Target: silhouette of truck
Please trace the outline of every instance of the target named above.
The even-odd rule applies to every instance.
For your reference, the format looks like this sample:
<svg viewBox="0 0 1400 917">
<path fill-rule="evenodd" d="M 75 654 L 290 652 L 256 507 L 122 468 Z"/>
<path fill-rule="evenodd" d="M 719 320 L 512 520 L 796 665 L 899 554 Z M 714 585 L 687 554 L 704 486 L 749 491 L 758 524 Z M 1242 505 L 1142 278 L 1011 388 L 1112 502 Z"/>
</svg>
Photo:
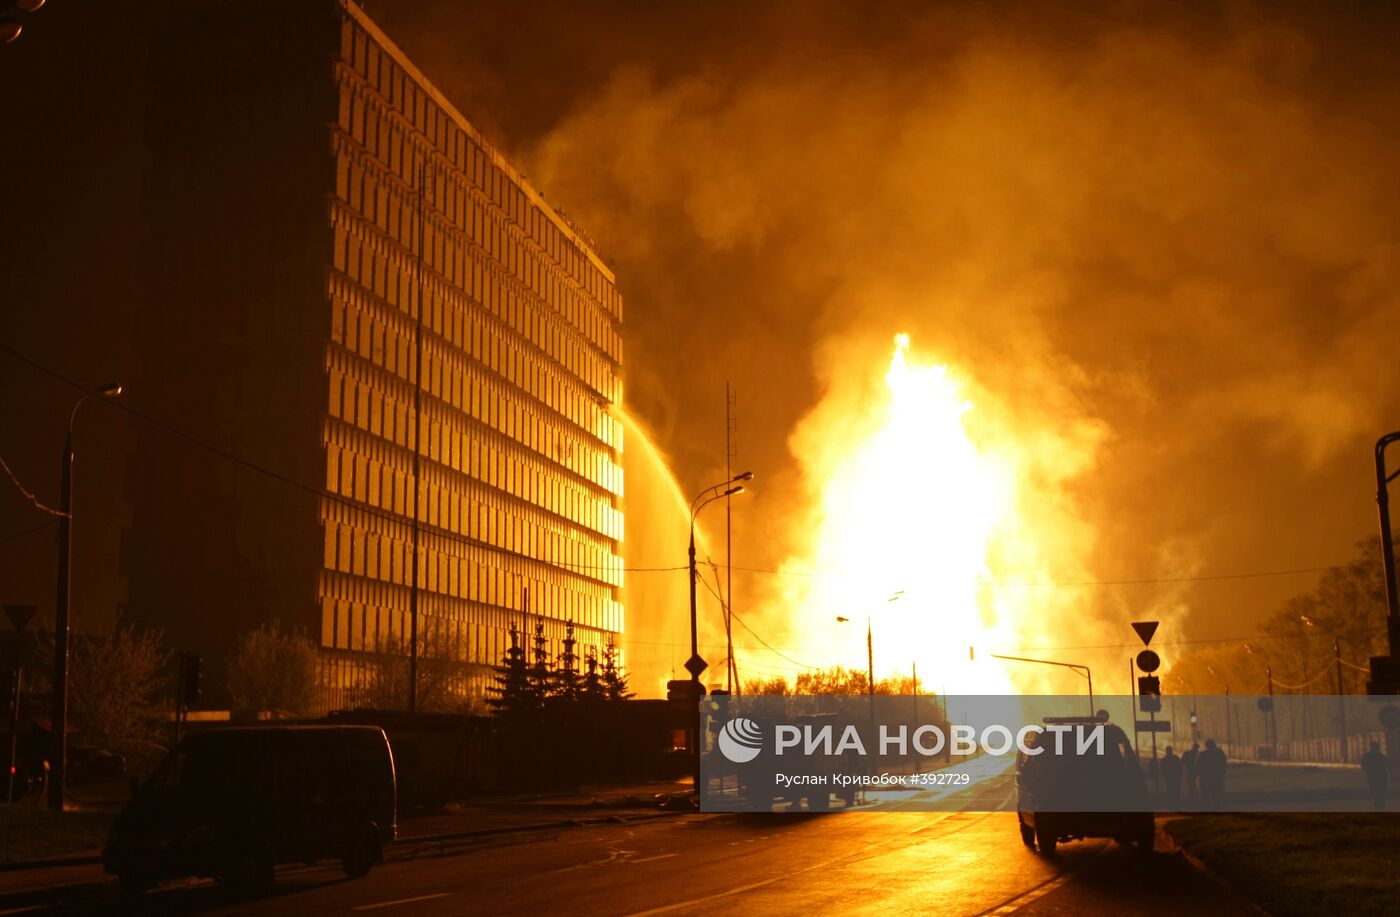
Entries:
<svg viewBox="0 0 1400 917">
<path fill-rule="evenodd" d="M 1029 737 L 1028 744 L 1039 748 L 1039 754 L 1017 753 L 1018 821 L 1022 842 L 1050 856 L 1060 841 L 1106 836 L 1149 853 L 1153 847 L 1155 827 L 1144 778 L 1137 757 L 1123 729 L 1097 717 L 1047 717 L 1045 725 L 1062 729 L 1059 742 L 1051 731 Z M 1104 730 L 1101 755 L 1089 730 Z"/>
<path fill-rule="evenodd" d="M 140 890 L 168 878 L 203 876 L 238 884 L 270 883 L 275 865 L 337 858 L 352 879 L 365 875 L 396 836 L 396 779 L 392 753 L 383 729 L 371 726 L 297 726 L 228 728 L 192 735 L 170 752 L 116 820 L 103 855 L 104 868 L 129 889 Z"/>
</svg>

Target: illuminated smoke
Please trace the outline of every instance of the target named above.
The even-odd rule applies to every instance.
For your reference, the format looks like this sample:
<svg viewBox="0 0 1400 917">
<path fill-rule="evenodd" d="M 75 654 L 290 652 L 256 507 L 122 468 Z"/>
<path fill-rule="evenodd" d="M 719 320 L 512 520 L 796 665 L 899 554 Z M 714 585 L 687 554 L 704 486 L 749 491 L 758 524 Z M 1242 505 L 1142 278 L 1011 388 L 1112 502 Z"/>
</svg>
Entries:
<svg viewBox="0 0 1400 917">
<path fill-rule="evenodd" d="M 1400 302 L 1400 183 L 1392 166 L 1400 81 L 1395 15 L 1367 9 L 1235 4 L 1209 9 L 1131 5 L 1074 8 L 811 4 L 669 5 L 611 16 L 591 8 L 458 26 L 465 6 L 440 4 L 428 48 L 457 44 L 425 67 L 463 85 L 498 124 L 536 183 L 586 225 L 613 257 L 627 302 L 628 407 L 655 431 L 688 493 L 722 476 L 724 381 L 740 392 L 740 461 L 760 474 L 735 520 L 736 558 L 755 569 L 805 562 L 825 469 L 813 452 L 836 418 L 858 418 L 888 367 L 891 335 L 907 331 L 916 366 L 944 366 L 971 409 L 961 416 L 968 437 L 1001 481 L 1010 482 L 1011 528 L 997 527 L 986 551 L 986 577 L 997 583 L 1134 579 L 1313 566 L 1340 560 L 1375 523 L 1366 466 L 1371 441 L 1400 417 Z M 1164 617 L 1161 638 L 1239 635 L 1309 579 L 1102 587 L 997 585 L 978 589 L 977 612 L 1011 650 L 1130 643 L 1129 620 Z M 737 608 L 767 640 L 801 662 L 858 661 L 861 639 L 793 607 L 800 577 L 736 574 Z M 1129 647 L 1060 653 L 1124 691 Z M 500 66 L 496 85 L 479 77 L 476 48 Z M 753 665 L 793 671 L 791 664 L 759 648 Z M 506 52 L 505 25 L 526 29 L 516 56 Z"/>
</svg>

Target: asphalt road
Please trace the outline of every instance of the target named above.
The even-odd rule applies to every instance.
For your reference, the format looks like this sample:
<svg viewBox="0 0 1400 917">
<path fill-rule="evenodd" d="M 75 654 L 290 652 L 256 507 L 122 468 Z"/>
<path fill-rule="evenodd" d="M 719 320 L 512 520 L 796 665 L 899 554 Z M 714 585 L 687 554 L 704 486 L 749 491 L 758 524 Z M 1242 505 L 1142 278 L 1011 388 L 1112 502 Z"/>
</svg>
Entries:
<svg viewBox="0 0 1400 917">
<path fill-rule="evenodd" d="M 922 813 L 875 810 L 825 814 L 701 814 L 668 816 L 636 823 L 562 829 L 499 837 L 469 848 L 383 864 L 363 880 L 347 881 L 332 867 L 280 870 L 274 890 L 251 899 L 207 883 L 164 889 L 133 899 L 109 898 L 83 907 L 104 912 L 290 915 L 367 914 L 390 916 L 541 914 L 628 915 L 736 913 L 749 917 L 795 914 L 1129 914 L 1196 915 L 1257 913 L 1173 853 L 1144 854 L 1099 840 L 1061 844 L 1057 857 L 1047 858 L 1021 844 L 1014 813 Z M 981 785 L 989 804 L 1009 799 L 1004 781 L 991 779 Z M 899 798 L 878 800 L 876 809 L 898 807 Z"/>
</svg>

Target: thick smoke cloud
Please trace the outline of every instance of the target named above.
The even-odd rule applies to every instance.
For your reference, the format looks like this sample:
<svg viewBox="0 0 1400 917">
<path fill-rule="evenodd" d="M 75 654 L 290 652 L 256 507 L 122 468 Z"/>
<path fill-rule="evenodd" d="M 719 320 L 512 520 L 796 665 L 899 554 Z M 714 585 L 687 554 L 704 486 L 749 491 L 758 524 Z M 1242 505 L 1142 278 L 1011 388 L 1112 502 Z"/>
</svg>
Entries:
<svg viewBox="0 0 1400 917">
<path fill-rule="evenodd" d="M 824 398 L 854 398 L 851 379 L 884 366 L 895 331 L 909 331 L 919 352 L 947 363 L 969 388 L 973 434 L 1002 448 L 1018 443 L 1025 464 L 1019 505 L 1058 532 L 1043 569 L 1055 579 L 1134 579 L 1313 567 L 1342 560 L 1373 525 L 1369 444 L 1400 421 L 1396 128 L 1400 99 L 1393 19 L 1373 20 L 1368 7 L 1314 12 L 1233 3 L 1169 14 L 1134 4 L 1079 13 L 1026 5 L 979 11 L 915 4 L 856 11 L 836 4 L 525 6 L 506 12 L 428 3 L 368 5 L 405 47 L 612 255 L 627 302 L 628 401 L 675 462 L 684 491 L 697 490 L 723 470 L 723 382 L 738 388 L 740 464 L 761 473 L 754 498 L 736 518 L 736 546 L 753 567 L 773 568 L 801 543 L 808 494 L 792 433 Z M 1160 611 L 1190 625 L 1178 638 L 1242 635 L 1281 599 L 1311 584 L 1299 576 L 1210 583 L 1063 589 L 1054 602 L 1065 614 L 1122 628 L 1072 628 L 1073 638 L 1096 644 L 1130 640 L 1124 621 Z M 770 577 L 736 580 L 740 606 L 774 594 Z"/>
</svg>

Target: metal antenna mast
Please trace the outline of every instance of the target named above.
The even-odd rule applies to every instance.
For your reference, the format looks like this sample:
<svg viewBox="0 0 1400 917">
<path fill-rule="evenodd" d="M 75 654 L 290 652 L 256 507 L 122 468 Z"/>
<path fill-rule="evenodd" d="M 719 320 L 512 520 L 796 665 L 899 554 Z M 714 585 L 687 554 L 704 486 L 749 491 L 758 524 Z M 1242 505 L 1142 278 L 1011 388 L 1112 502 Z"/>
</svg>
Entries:
<svg viewBox="0 0 1400 917">
<path fill-rule="evenodd" d="M 734 648 L 732 636 L 732 604 L 733 600 L 732 577 L 732 514 L 731 507 L 732 497 L 725 497 L 726 523 L 726 600 L 724 604 L 724 618 L 727 648 L 727 688 L 732 693 L 740 693 L 737 664 L 734 658 Z M 736 397 L 726 379 L 726 479 L 733 478 L 732 468 L 737 455 L 735 406 Z"/>
</svg>

